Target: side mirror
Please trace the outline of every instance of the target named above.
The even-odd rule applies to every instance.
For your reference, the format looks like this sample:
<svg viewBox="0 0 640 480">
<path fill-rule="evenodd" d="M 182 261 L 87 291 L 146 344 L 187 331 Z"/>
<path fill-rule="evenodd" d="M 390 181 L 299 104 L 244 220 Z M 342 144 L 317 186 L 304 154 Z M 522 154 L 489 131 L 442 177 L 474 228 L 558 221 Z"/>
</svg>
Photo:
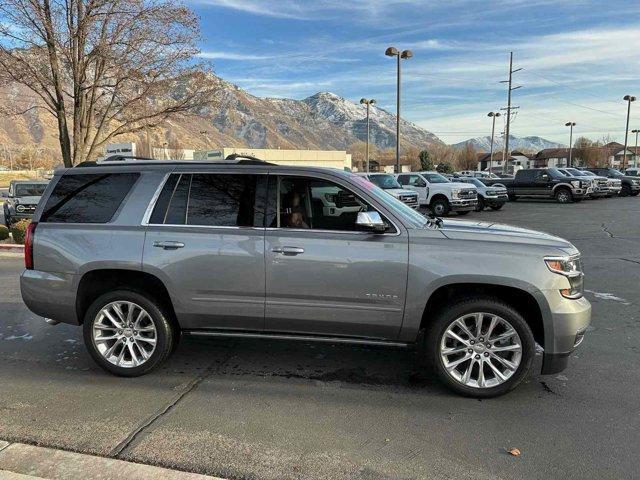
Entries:
<svg viewBox="0 0 640 480">
<path fill-rule="evenodd" d="M 546 174 L 544 174 L 540 177 L 542 181 L 549 181 L 549 176 Z"/>
<path fill-rule="evenodd" d="M 387 227 L 379 213 L 375 211 L 368 211 L 366 212 L 358 212 L 356 221 L 356 225 L 363 228 L 363 229 L 370 230 L 376 233 L 383 233 L 386 231 Z"/>
</svg>

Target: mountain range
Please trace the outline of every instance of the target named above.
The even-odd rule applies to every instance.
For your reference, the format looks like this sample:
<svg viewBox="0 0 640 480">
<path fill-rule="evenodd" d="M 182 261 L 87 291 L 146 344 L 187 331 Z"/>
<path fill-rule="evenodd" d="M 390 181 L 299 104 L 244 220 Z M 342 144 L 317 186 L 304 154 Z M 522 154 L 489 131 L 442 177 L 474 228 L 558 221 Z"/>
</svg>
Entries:
<svg viewBox="0 0 640 480">
<path fill-rule="evenodd" d="M 538 136 L 516 137 L 510 134 L 509 139 L 509 148 L 511 151 L 516 150 L 526 152 L 532 151 L 533 152 L 548 148 L 561 148 L 566 146 L 566 145 L 548 140 Z M 490 152 L 491 148 L 491 136 L 482 136 L 469 139 L 452 145 L 455 149 L 461 149 L 470 144 L 479 152 Z M 504 145 L 504 139 L 501 137 L 494 137 L 494 151 L 500 151 Z"/>
<path fill-rule="evenodd" d="M 320 92 L 301 100 L 277 98 L 261 98 L 219 78 L 219 88 L 216 94 L 215 107 L 205 109 L 196 116 L 184 116 L 173 119 L 150 131 L 150 143 L 154 146 L 171 145 L 175 148 L 194 149 L 206 149 L 228 147 L 327 149 L 346 149 L 352 144 L 366 140 L 366 107 L 329 92 Z M 42 109 L 35 109 L 17 117 L 0 117 L 0 147 L 12 149 L 28 146 L 45 148 L 53 152 L 59 152 L 56 123 L 53 117 Z M 370 112 L 370 128 L 371 142 L 381 149 L 395 147 L 395 115 L 383 109 L 373 106 Z M 423 149 L 434 144 L 444 144 L 436 135 L 408 121 L 401 120 L 401 133 L 404 145 Z M 4 105 L 16 101 L 24 103 L 32 94 L 19 86 L 0 88 L 0 111 Z M 129 134 L 118 137 L 116 141 L 129 141 L 146 142 L 146 135 Z"/>
</svg>

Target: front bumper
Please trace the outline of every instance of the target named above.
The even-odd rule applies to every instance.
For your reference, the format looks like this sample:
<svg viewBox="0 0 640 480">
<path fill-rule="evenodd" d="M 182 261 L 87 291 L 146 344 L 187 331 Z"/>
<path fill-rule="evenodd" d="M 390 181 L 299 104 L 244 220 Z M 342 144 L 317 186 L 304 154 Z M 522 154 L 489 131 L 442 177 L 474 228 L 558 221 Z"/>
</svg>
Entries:
<svg viewBox="0 0 640 480">
<path fill-rule="evenodd" d="M 557 373 L 566 367 L 569 356 L 582 341 L 591 320 L 591 303 L 583 297 L 579 299 L 572 300 L 562 297 L 557 289 L 544 292 L 551 310 L 552 326 L 545 328 L 545 350 L 543 361 L 542 374 L 548 374 Z"/>
<path fill-rule="evenodd" d="M 621 185 L 619 186 L 614 186 L 608 187 L 609 194 L 617 195 L 621 192 L 622 188 Z"/>
<path fill-rule="evenodd" d="M 454 199 L 450 200 L 450 209 L 455 212 L 462 211 L 470 211 L 475 209 L 478 203 L 477 198 L 472 199 Z"/>
<path fill-rule="evenodd" d="M 497 205 L 501 205 L 507 202 L 508 200 L 508 196 L 509 195 L 505 194 L 503 195 L 491 196 L 487 196 L 483 197 L 486 204 L 490 206 Z"/>
</svg>

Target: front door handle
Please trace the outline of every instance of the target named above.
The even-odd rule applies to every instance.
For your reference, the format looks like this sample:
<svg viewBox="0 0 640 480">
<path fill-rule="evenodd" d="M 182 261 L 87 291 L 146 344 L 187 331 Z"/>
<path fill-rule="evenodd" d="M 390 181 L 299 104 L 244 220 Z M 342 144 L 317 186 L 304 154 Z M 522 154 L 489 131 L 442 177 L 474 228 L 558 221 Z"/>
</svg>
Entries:
<svg viewBox="0 0 640 480">
<path fill-rule="evenodd" d="M 186 245 L 185 244 L 181 242 L 173 241 L 156 241 L 152 243 L 154 247 L 162 248 L 165 250 L 172 250 L 182 248 Z"/>
<path fill-rule="evenodd" d="M 304 249 L 300 247 L 284 246 L 282 247 L 273 247 L 272 252 L 290 256 L 293 256 L 298 255 L 304 253 Z"/>
</svg>

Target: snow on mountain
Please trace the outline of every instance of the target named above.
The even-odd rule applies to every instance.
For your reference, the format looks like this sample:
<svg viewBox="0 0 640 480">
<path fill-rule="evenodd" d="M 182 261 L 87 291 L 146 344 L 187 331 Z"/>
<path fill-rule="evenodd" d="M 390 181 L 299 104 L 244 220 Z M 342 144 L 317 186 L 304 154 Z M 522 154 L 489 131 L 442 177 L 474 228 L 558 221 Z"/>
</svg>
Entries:
<svg viewBox="0 0 640 480">
<path fill-rule="evenodd" d="M 509 146 L 510 150 L 531 151 L 536 152 L 543 149 L 550 148 L 557 148 L 566 147 L 566 145 L 548 140 L 538 136 L 516 137 L 510 134 L 509 139 Z M 452 145 L 455 149 L 460 149 L 470 143 L 478 152 L 489 152 L 491 145 L 491 136 L 483 136 L 466 140 Z M 503 148 L 503 137 L 494 137 L 494 151 L 498 151 Z"/>
</svg>

